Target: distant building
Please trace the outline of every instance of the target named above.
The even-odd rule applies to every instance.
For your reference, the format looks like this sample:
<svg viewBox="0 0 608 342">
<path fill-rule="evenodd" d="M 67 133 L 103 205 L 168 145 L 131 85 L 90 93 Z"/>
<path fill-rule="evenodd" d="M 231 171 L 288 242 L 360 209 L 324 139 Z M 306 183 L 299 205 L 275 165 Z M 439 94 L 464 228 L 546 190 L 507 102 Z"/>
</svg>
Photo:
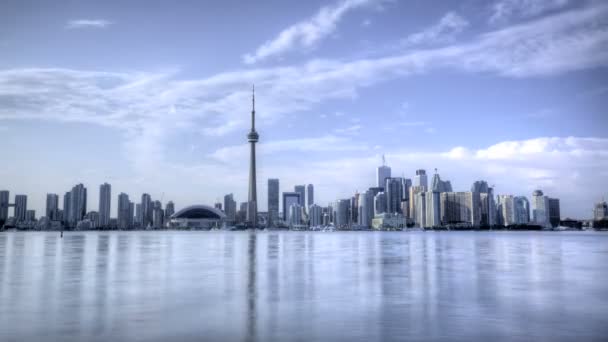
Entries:
<svg viewBox="0 0 608 342">
<path fill-rule="evenodd" d="M 159 201 L 154 201 L 153 204 L 153 219 L 152 224 L 155 229 L 159 229 L 163 228 L 164 218 L 164 211 L 162 207 L 162 203 Z M 220 209 L 217 210 L 221 211 Z"/>
<path fill-rule="evenodd" d="M 32 222 L 36 221 L 36 219 L 35 210 L 26 210 L 25 215 L 25 222 Z"/>
<path fill-rule="evenodd" d="M 481 180 L 473 183 L 471 190 L 475 198 L 475 202 L 479 204 L 477 210 L 479 212 L 480 226 L 492 226 L 496 224 L 496 217 L 497 213 L 496 204 L 494 199 L 493 188 L 489 186 L 486 181 Z"/>
<path fill-rule="evenodd" d="M 232 193 L 224 196 L 224 212 L 226 216 L 226 221 L 230 224 L 236 222 L 237 206 L 236 202 Z"/>
<path fill-rule="evenodd" d="M 309 207 L 309 213 L 310 225 L 311 227 L 315 227 L 323 225 L 323 214 L 322 209 L 319 205 L 313 204 Z"/>
<path fill-rule="evenodd" d="M 291 227 L 302 224 L 302 207 L 297 203 L 292 203 L 289 205 L 288 214 L 289 212 L 288 221 Z"/>
<path fill-rule="evenodd" d="M 436 169 L 435 168 L 435 173 L 433 177 L 431 188 L 430 190 L 434 192 L 452 192 L 452 186 L 450 182 L 451 181 L 442 181 Z"/>
<path fill-rule="evenodd" d="M 428 188 L 428 182 L 426 172 L 424 169 L 418 169 L 415 176 L 413 186 L 422 187 L 425 189 L 421 191 L 426 191 Z"/>
<path fill-rule="evenodd" d="M 474 192 L 445 192 L 440 194 L 441 219 L 442 225 L 463 226 L 469 226 L 476 227 L 480 225 L 480 215 L 479 210 L 480 206 L 477 202 L 479 199 Z"/>
<path fill-rule="evenodd" d="M 382 165 L 378 167 L 377 166 L 376 175 L 377 181 L 376 186 L 379 188 L 384 188 L 386 184 L 386 179 L 391 177 L 391 169 L 390 167 L 385 165 L 386 163 L 384 155 L 382 157 Z"/>
<path fill-rule="evenodd" d="M 427 192 L 418 192 L 413 195 L 413 199 L 415 211 L 414 218 L 414 222 L 417 227 L 427 227 L 426 218 L 427 220 L 426 210 L 427 212 L 426 206 L 427 202 L 426 197 Z"/>
<path fill-rule="evenodd" d="M 426 201 L 425 205 L 426 219 L 425 217 L 424 227 L 432 228 L 441 226 L 440 192 L 434 191 L 429 191 L 425 193 L 424 201 Z"/>
<path fill-rule="evenodd" d="M 87 212 L 87 188 L 81 183 L 73 187 L 70 193 L 70 200 L 68 218 L 68 227 L 76 227 L 77 223 L 83 219 Z"/>
<path fill-rule="evenodd" d="M 514 196 L 510 195 L 498 195 L 497 207 L 498 219 L 498 224 L 506 226 L 516 225 L 515 211 Z"/>
<path fill-rule="evenodd" d="M 153 221 L 153 206 L 152 202 L 151 197 L 149 194 L 145 193 L 141 195 L 141 214 L 142 218 L 141 225 L 144 229 L 152 225 Z"/>
<path fill-rule="evenodd" d="M 191 205 L 175 213 L 170 220 L 169 226 L 173 228 L 178 228 L 201 229 L 205 230 L 213 228 L 220 228 L 225 225 L 226 215 L 221 211 L 215 208 L 205 205 Z M 247 202 L 245 202 L 245 212 L 247 207 Z"/>
<path fill-rule="evenodd" d="M 351 199 L 351 208 L 350 213 L 351 211 L 351 216 L 350 221 L 353 223 L 358 223 L 359 221 L 358 217 L 359 213 L 359 203 L 360 195 L 357 191 Z"/>
<path fill-rule="evenodd" d="M 171 218 L 171 216 L 175 213 L 175 209 L 174 202 L 170 201 L 166 204 L 165 209 L 165 222 L 169 222 Z"/>
<path fill-rule="evenodd" d="M 9 204 L 9 198 L 10 194 L 8 190 L 3 190 L 1 191 L 0 192 L 0 229 L 7 220 L 8 218 Z"/>
<path fill-rule="evenodd" d="M 141 207 L 142 209 L 141 203 L 137 203 L 135 206 L 135 215 L 134 224 L 141 227 L 142 223 L 142 216 L 143 218 Z"/>
<path fill-rule="evenodd" d="M 27 201 L 27 195 L 15 195 L 14 212 L 14 216 L 17 223 L 26 221 Z"/>
<path fill-rule="evenodd" d="M 560 204 L 559 199 L 555 198 L 548 198 L 548 213 L 549 221 L 552 227 L 554 228 L 559 226 L 560 224 L 561 217 L 560 210 Z"/>
<path fill-rule="evenodd" d="M 296 185 L 294 188 L 294 192 L 298 193 L 300 195 L 298 204 L 302 207 L 306 206 L 305 205 L 305 195 L 306 189 L 305 185 Z"/>
<path fill-rule="evenodd" d="M 515 219 L 515 224 L 521 225 L 525 225 L 529 223 L 530 219 L 530 204 L 528 200 L 525 196 L 515 196 L 514 199 L 514 208 L 513 208 Z"/>
<path fill-rule="evenodd" d="M 403 178 L 398 177 L 394 178 L 386 178 L 385 183 L 386 204 L 386 213 L 401 213 L 401 202 L 403 199 L 403 184 L 404 186 Z"/>
<path fill-rule="evenodd" d="M 307 207 L 309 207 L 315 203 L 314 200 L 314 188 L 313 184 L 308 184 L 307 187 L 307 199 L 306 197 L 307 203 Z"/>
<path fill-rule="evenodd" d="M 46 216 L 49 221 L 53 221 L 58 220 L 59 202 L 59 196 L 56 194 L 49 193 L 46 197 L 46 213 L 45 211 Z"/>
<path fill-rule="evenodd" d="M 280 182 L 279 184 L 279 179 L 268 179 L 268 218 L 269 216 L 268 225 L 270 227 L 275 227 L 278 219 L 279 219 L 279 188 Z"/>
<path fill-rule="evenodd" d="M 608 203 L 604 201 L 598 203 L 596 203 L 594 209 L 594 220 L 598 221 L 608 219 Z"/>
<path fill-rule="evenodd" d="M 367 189 L 367 191 L 359 195 L 358 208 L 358 222 L 360 226 L 370 227 L 372 223 L 372 219 L 374 218 L 374 196 L 373 191 Z"/>
<path fill-rule="evenodd" d="M 418 186 L 414 185 L 410 187 L 409 198 L 409 215 L 408 217 L 414 222 L 419 222 L 418 212 L 416 208 L 417 203 L 421 203 L 416 201 L 416 194 L 427 191 L 425 190 L 427 189 L 423 186 Z"/>
<path fill-rule="evenodd" d="M 299 192 L 283 192 L 282 195 L 283 220 L 283 221 L 288 222 L 289 215 L 289 211 L 292 204 L 296 204 L 300 205 L 301 201 L 301 193 Z"/>
<path fill-rule="evenodd" d="M 375 207 L 374 214 L 376 215 L 387 212 L 386 203 L 387 205 L 387 197 L 385 193 L 384 192 L 380 192 L 375 196 L 374 201 L 374 209 Z"/>
<path fill-rule="evenodd" d="M 343 199 L 336 201 L 336 205 L 334 209 L 335 213 L 335 221 L 334 223 L 336 228 L 340 229 L 349 228 L 350 226 L 350 199 Z"/>
<path fill-rule="evenodd" d="M 100 185 L 99 196 L 99 223 L 101 227 L 108 228 L 110 220 L 111 200 L 111 184 L 105 183 Z"/>
<path fill-rule="evenodd" d="M 70 215 L 71 209 L 71 192 L 67 192 L 64 194 L 63 203 L 63 209 L 62 222 L 65 227 L 70 227 L 69 222 Z"/>
<path fill-rule="evenodd" d="M 407 225 L 406 218 L 402 214 L 398 213 L 383 213 L 375 216 L 372 221 L 371 227 L 376 230 L 399 230 L 404 229 Z"/>
<path fill-rule="evenodd" d="M 547 227 L 550 225 L 549 218 L 549 204 L 548 197 L 544 196 L 543 192 L 540 190 L 535 190 L 533 193 L 531 206 L 532 210 L 532 220 L 534 224 L 539 225 L 543 227 Z"/>
<path fill-rule="evenodd" d="M 127 194 L 121 192 L 118 197 L 117 218 L 118 229 L 127 229 L 131 228 L 133 217 L 132 213 L 130 213 L 130 205 L 131 203 Z M 105 228 L 109 223 L 109 219 L 107 225 L 101 225 Z M 101 214 L 100 216 L 100 222 L 101 220 Z"/>
</svg>

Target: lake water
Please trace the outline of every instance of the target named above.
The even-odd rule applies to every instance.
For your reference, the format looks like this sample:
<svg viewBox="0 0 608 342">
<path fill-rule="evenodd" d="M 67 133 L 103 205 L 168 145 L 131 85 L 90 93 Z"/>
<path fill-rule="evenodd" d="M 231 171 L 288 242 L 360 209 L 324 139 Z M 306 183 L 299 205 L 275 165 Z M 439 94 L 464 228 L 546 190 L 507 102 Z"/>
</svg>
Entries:
<svg viewBox="0 0 608 342">
<path fill-rule="evenodd" d="M 56 232 L 26 233 L 10 232 L 0 233 L 0 341 L 282 341 L 503 340 L 537 341 L 608 340 L 608 233 L 586 232 L 346 232 L 342 233 L 304 232 L 164 232 L 67 232 L 62 240 Z"/>
</svg>

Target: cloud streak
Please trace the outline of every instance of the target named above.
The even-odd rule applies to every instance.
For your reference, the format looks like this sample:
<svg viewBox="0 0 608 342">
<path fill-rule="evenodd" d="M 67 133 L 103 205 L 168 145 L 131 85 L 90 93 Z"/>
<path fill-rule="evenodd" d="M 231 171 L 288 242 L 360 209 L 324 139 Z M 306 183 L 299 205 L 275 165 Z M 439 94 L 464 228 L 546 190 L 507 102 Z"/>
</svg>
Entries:
<svg viewBox="0 0 608 342">
<path fill-rule="evenodd" d="M 107 27 L 113 24 L 113 23 L 107 20 L 101 19 L 79 19 L 77 20 L 71 20 L 67 22 L 66 27 L 68 29 L 76 29 L 93 28 L 102 29 Z"/>
</svg>

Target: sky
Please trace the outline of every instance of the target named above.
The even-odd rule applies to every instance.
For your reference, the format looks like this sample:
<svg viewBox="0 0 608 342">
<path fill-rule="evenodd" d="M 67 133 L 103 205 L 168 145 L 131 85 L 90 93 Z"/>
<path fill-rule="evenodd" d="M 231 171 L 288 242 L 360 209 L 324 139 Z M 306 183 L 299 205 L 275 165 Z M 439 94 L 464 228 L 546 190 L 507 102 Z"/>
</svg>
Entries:
<svg viewBox="0 0 608 342">
<path fill-rule="evenodd" d="M 144 192 L 163 202 L 174 201 L 177 209 L 194 204 L 211 204 L 232 192 L 238 202 L 246 202 L 249 158 L 246 136 L 250 119 L 252 83 L 256 90 L 258 189 L 259 210 L 267 210 L 267 178 L 280 178 L 280 191 L 293 191 L 294 184 L 314 184 L 316 202 L 324 205 L 375 185 L 375 170 L 384 154 L 394 176 L 413 178 L 417 168 L 451 181 L 455 191 L 468 191 L 475 180 L 485 180 L 495 187 L 495 193 L 530 196 L 535 188 L 561 200 L 562 217 L 589 218 L 594 204 L 608 193 L 608 2 L 599 0 L 475 0 L 447 1 L 369 0 L 311 1 L 49 1 L 7 0 L 0 2 L 0 129 L 2 157 L 0 188 L 28 196 L 28 208 L 43 214 L 46 193 L 63 194 L 79 182 L 88 188 L 88 210 L 98 210 L 99 185 L 105 182 L 112 184 L 112 216 L 116 215 L 117 195 L 124 191 L 137 203 Z"/>
</svg>

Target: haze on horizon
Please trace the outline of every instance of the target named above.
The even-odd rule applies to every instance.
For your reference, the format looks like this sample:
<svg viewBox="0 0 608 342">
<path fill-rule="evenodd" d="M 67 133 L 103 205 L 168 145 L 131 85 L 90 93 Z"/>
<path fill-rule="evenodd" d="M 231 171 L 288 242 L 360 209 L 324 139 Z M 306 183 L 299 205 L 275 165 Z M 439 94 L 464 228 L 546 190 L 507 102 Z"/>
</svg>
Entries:
<svg viewBox="0 0 608 342">
<path fill-rule="evenodd" d="M 495 185 L 495 194 L 530 195 L 535 188 L 561 200 L 561 217 L 589 218 L 594 203 L 608 194 L 608 82 L 608 2 L 595 0 L 504 0 L 418 1 L 379 0 L 222 2 L 116 1 L 93 2 L 8 0 L 0 3 L 0 130 L 4 157 L 0 175 L 0 187 L 14 194 L 28 194 L 28 207 L 42 214 L 46 193 L 64 193 L 77 183 L 84 183 L 89 190 L 89 210 L 97 210 L 99 185 L 105 181 L 112 185 L 112 216 L 116 216 L 116 196 L 125 191 L 136 203 L 144 191 L 155 199 L 174 200 L 177 209 L 196 203 L 210 204 L 231 192 L 239 203 L 247 200 L 248 164 L 247 134 L 251 107 L 251 83 L 256 87 L 256 127 L 261 137 L 257 147 L 259 210 L 266 210 L 267 178 L 280 178 L 280 191 L 292 191 L 295 184 L 314 184 L 316 201 L 322 205 L 373 186 L 375 169 L 384 153 L 394 175 L 413 178 L 415 169 L 438 170 L 442 178 L 451 181 L 455 191 L 468 191 L 474 181 L 483 179 Z"/>
</svg>

